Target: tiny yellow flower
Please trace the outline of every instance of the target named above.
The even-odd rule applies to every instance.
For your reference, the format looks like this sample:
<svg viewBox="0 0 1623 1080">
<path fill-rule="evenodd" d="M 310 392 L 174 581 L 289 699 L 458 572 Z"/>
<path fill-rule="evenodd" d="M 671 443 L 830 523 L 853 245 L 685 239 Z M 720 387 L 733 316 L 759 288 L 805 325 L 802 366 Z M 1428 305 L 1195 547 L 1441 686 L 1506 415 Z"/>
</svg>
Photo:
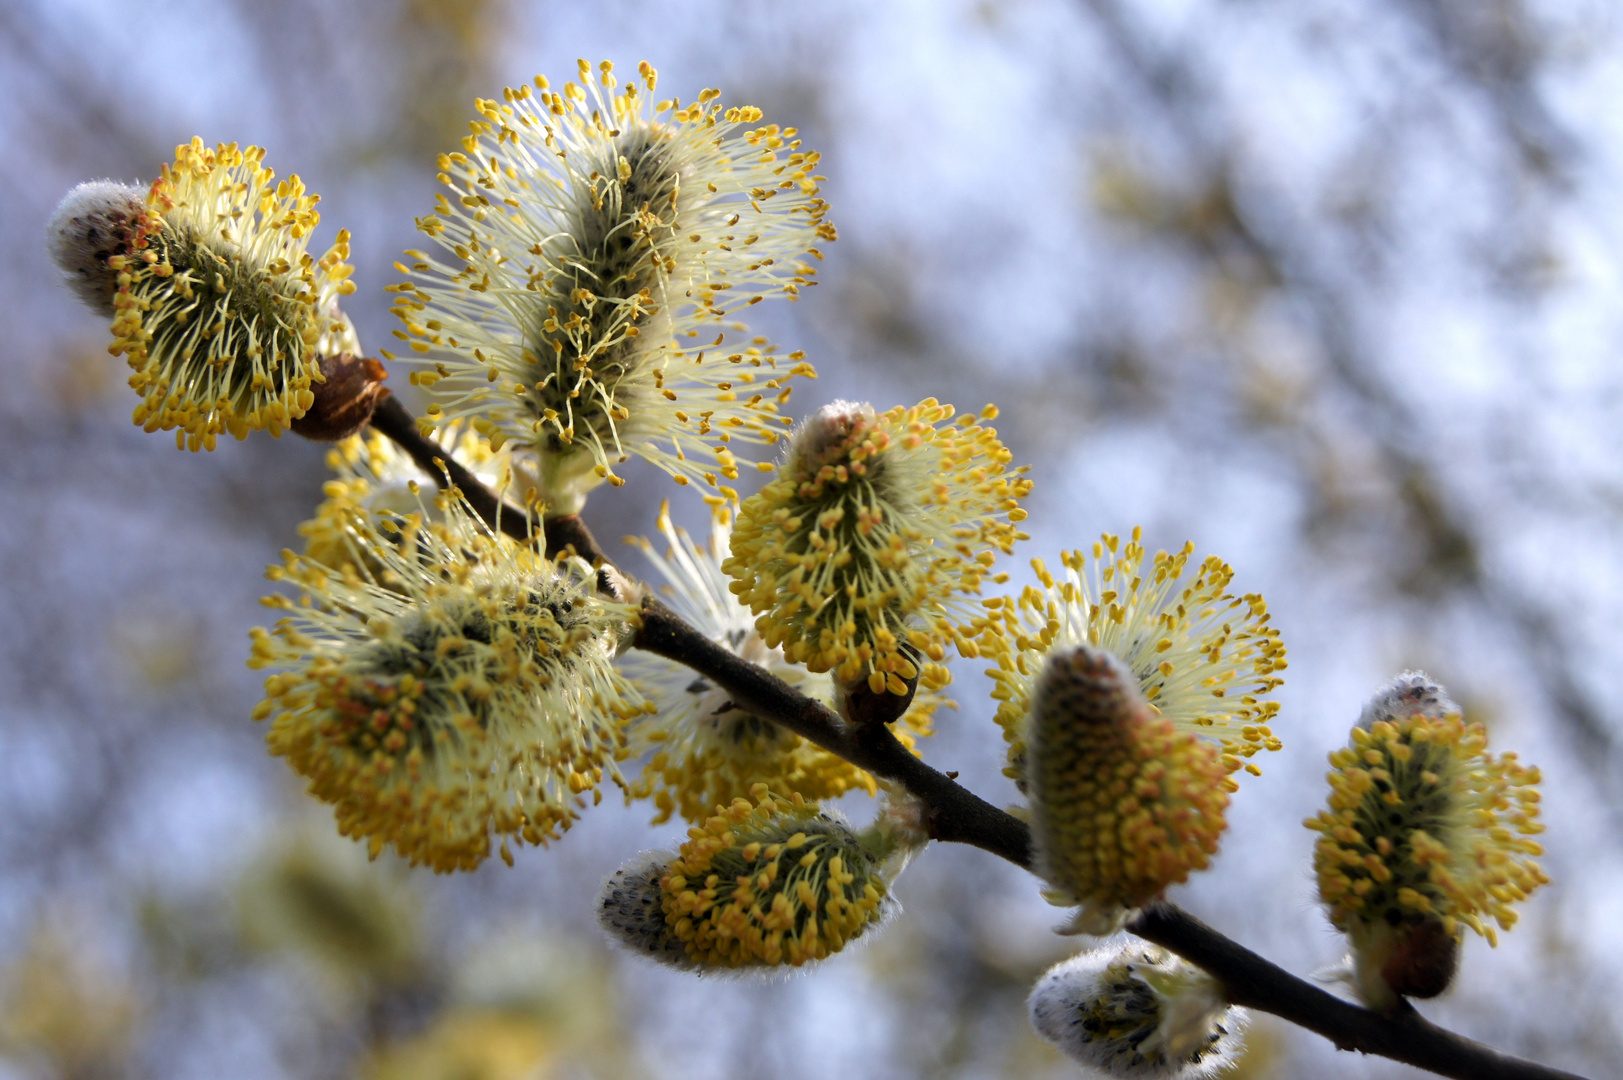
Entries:
<svg viewBox="0 0 1623 1080">
<path fill-rule="evenodd" d="M 1081 905 L 1065 932 L 1104 935 L 1119 929 L 1132 912 L 1206 865 L 1217 849 L 1227 804 L 1226 775 L 1217 747 L 1153 712 L 1140 693 L 1132 674 L 1110 653 L 1083 644 L 1055 652 L 1048 657 L 1033 694 L 1027 779 L 1037 871 L 1052 886 L 1049 901 L 1064 906 Z"/>
<path fill-rule="evenodd" d="M 127 247 L 105 261 L 116 277 L 111 353 L 126 355 L 133 372 L 129 383 L 143 398 L 133 420 L 148 431 L 177 429 L 177 446 L 212 450 L 221 431 L 243 439 L 251 429 L 279 434 L 311 406 L 322 353 L 359 352 L 350 323 L 337 309 L 337 297 L 353 292 L 346 231 L 318 262 L 305 251 L 308 235 L 317 223 L 316 200 L 295 175 L 277 183 L 261 148 L 222 144 L 211 150 L 198 138 L 176 149 L 176 159 L 153 185 Z"/>
<path fill-rule="evenodd" d="M 646 707 L 639 693 L 611 666 L 633 612 L 595 597 L 588 567 L 556 566 L 530 547 L 491 531 L 449 493 L 441 496 L 438 521 L 421 511 L 387 519 L 354 512 L 345 535 L 363 554 L 337 569 L 289 552 L 267 575 L 303 589 L 303 603 L 272 595 L 265 603 L 290 612 L 271 630 L 255 629 L 250 666 L 275 668 L 254 718 L 272 720 L 266 743 L 308 781 L 312 795 L 335 806 L 340 833 L 367 840 L 373 856 L 390 843 L 405 859 L 444 871 L 473 868 L 489 855 L 491 834 L 502 838 L 501 854 L 510 860 L 508 841 L 543 845 L 569 827 L 605 776 L 623 785 L 615 762 L 624 755 L 626 721 Z"/>
<path fill-rule="evenodd" d="M 1441 688 L 1421 672 L 1406 672 L 1377 694 L 1352 732 L 1349 746 L 1331 754 L 1329 807 L 1303 824 L 1320 834 L 1314 851 L 1319 893 L 1334 926 L 1348 934 L 1353 949 L 1354 985 L 1368 1005 L 1388 1008 L 1400 996 L 1433 996 L 1445 989 L 1454 972 L 1456 945 L 1466 926 L 1496 944 L 1491 920 L 1507 931 L 1518 918 L 1513 906 L 1549 880 L 1532 856 L 1538 855 L 1538 769 L 1520 765 L 1515 754 L 1488 755 L 1486 730 L 1479 724 L 1467 724 Z"/>
<path fill-rule="evenodd" d="M 612 467 L 635 454 L 677 478 L 717 486 L 738 476 L 738 443 L 775 443 L 787 421 L 777 415 L 791 376 L 816 374 L 797 352 L 783 364 L 736 320 L 738 310 L 773 295 L 794 299 L 814 278 L 820 243 L 836 238 L 818 187 L 819 154 L 803 149 L 796 129 L 760 124 L 760 109 L 716 105 L 719 90 L 704 90 L 693 104 L 655 99 L 656 73 L 646 62 L 621 90 L 608 62 L 592 69 L 582 60 L 579 79 L 553 91 L 547 79 L 504 91 L 503 101 L 481 100 L 461 150 L 440 156 L 440 180 L 446 187 L 433 214 L 417 221 L 440 252 L 408 251 L 397 267 L 409 280 L 392 287 L 403 328 L 394 333 L 426 368 L 412 377 L 439 397 L 427 420 L 469 418 L 498 445 L 510 438 L 534 451 L 539 486 L 554 513 L 576 513 L 590 488 L 605 480 L 620 483 Z"/>
<path fill-rule="evenodd" d="M 996 716 L 1009 746 L 1006 774 L 1023 786 L 1029 712 L 1034 682 L 1048 654 L 1083 643 L 1111 651 L 1135 674 L 1139 688 L 1155 710 L 1178 728 L 1214 739 L 1221 745 L 1226 770 L 1260 771 L 1246 760 L 1260 751 L 1281 748 L 1271 726 L 1280 704 L 1263 699 L 1282 684 L 1287 653 L 1260 594 L 1231 594 L 1232 568 L 1211 556 L 1190 571 L 1191 543 L 1174 556 L 1158 551 L 1146 569 L 1141 529 L 1135 528 L 1127 545 L 1109 533 L 1092 547 L 1092 583 L 1085 554 L 1076 550 L 1062 553 L 1064 580 L 1057 580 L 1040 559 L 1032 562 L 1044 588 L 1027 588 L 1019 597 L 988 600 L 993 617 L 984 640 L 999 665 L 987 673 L 998 683 L 993 695 L 1000 703 Z"/>
<path fill-rule="evenodd" d="M 1018 503 L 1032 488 L 1024 467 L 1009 469 L 1010 453 L 982 421 L 997 415 L 992 407 L 949 424 L 955 410 L 928 398 L 917 406 L 877 413 L 868 405 L 839 401 L 825 407 L 804 422 L 774 480 L 743 503 L 723 571 L 733 579 L 730 587 L 758 617 L 756 625 L 765 643 L 814 672 L 832 671 L 845 684 L 866 680 L 874 693 L 905 694 L 922 657 L 939 663 L 953 644 L 963 656 L 978 656 L 979 612 L 973 603 L 997 555 L 1025 537 L 1016 526 L 1025 516 Z"/>
<path fill-rule="evenodd" d="M 1106 947 L 1073 957 L 1051 969 L 1037 983 L 1028 1002 L 1032 1022 L 1037 1032 L 1075 1060 L 1110 1077 L 1185 1080 L 1215 1076 L 1231 1068 L 1242 1048 L 1242 1035 L 1248 1020 L 1245 1010 L 1230 1005 L 1217 981 L 1200 969 L 1154 945 L 1134 944 L 1124 947 Z"/>
<path fill-rule="evenodd" d="M 608 882 L 600 919 L 623 943 L 652 958 L 681 967 L 703 969 L 796 967 L 828 957 L 884 920 L 894 906 L 881 864 L 892 852 L 872 851 L 842 820 L 795 797 L 785 801 L 756 786 L 753 803 L 742 798 L 695 828 L 675 855 L 653 853 L 641 857 Z M 652 900 L 657 894 L 662 921 L 654 921 Z"/>
<path fill-rule="evenodd" d="M 855 790 L 877 793 L 873 776 L 788 730 L 734 706 L 727 693 L 690 669 L 647 652 L 633 651 L 621 658 L 621 669 L 631 676 L 656 710 L 635 722 L 631 734 L 631 756 L 646 759 L 641 777 L 631 787 L 636 796 L 653 798 L 660 823 L 676 812 L 689 822 L 699 823 L 763 783 L 772 794 L 786 799 L 796 794 L 813 803 Z M 663 506 L 658 524 L 670 547 L 663 557 L 645 540 L 635 540 L 668 582 L 666 600 L 688 623 L 739 656 L 770 671 L 814 699 L 830 705 L 834 698 L 833 679 L 788 662 L 780 650 L 767 647 L 754 627 L 753 617 L 730 591 L 720 566 L 732 530 L 726 510 L 717 510 L 707 550 L 671 523 L 667 506 Z M 911 749 L 916 737 L 930 735 L 932 715 L 945 699 L 937 692 L 947 679 L 944 669 L 927 663 L 919 691 L 895 730 L 900 740 Z"/>
</svg>

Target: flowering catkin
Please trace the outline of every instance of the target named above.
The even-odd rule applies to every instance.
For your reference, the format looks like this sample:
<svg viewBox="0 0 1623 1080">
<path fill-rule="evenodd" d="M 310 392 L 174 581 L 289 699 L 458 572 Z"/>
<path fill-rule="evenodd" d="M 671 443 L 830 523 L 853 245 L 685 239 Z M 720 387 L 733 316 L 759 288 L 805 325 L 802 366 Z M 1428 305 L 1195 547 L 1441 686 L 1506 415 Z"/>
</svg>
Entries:
<svg viewBox="0 0 1623 1080">
<path fill-rule="evenodd" d="M 595 72 L 582 60 L 579 79 L 554 92 L 546 78 L 504 92 L 503 101 L 481 101 L 461 151 L 441 155 L 437 209 L 417 223 L 440 252 L 411 251 L 397 267 L 409 280 L 392 288 L 411 359 L 426 366 L 412 378 L 437 396 L 424 423 L 467 416 L 498 445 L 511 438 L 533 450 L 542 493 L 556 513 L 575 512 L 588 491 L 630 455 L 642 456 L 679 479 L 715 485 L 738 476 L 737 442 L 774 443 L 786 422 L 776 414 L 791 375 L 815 375 L 797 353 L 784 366 L 734 319 L 736 310 L 770 296 L 793 298 L 812 281 L 819 243 L 835 239 L 815 173 L 819 155 L 802 149 L 796 130 L 758 123 L 760 109 L 715 105 L 719 91 L 705 90 L 692 105 L 654 98 L 656 73 L 646 62 L 622 89 L 606 61 Z"/>
<path fill-rule="evenodd" d="M 315 197 L 295 175 L 277 182 L 260 148 L 223 144 L 211 149 L 198 139 L 177 148 L 175 160 L 152 186 L 135 218 L 118 221 L 115 234 L 126 242 L 104 261 L 115 280 L 112 354 L 126 355 L 132 371 L 130 386 L 143 396 L 133 421 L 150 431 L 177 429 L 177 446 L 211 450 L 221 431 L 242 439 L 249 431 L 266 429 L 277 436 L 313 404 L 312 381 L 320 378 L 319 356 L 358 351 L 352 327 L 336 306 L 339 297 L 353 292 L 346 231 L 318 262 L 305 251 L 307 237 L 319 220 Z M 84 291 L 99 294 L 105 282 L 98 272 L 85 278 Z M 109 221 L 125 212 L 123 206 L 97 212 Z"/>
<path fill-rule="evenodd" d="M 631 612 L 595 597 L 587 568 L 554 565 L 530 547 L 491 531 L 449 492 L 432 522 L 423 512 L 378 517 L 356 509 L 344 534 L 355 550 L 352 559 L 337 569 L 291 553 L 267 574 L 304 590 L 304 604 L 273 595 L 265 603 L 289 612 L 272 630 L 255 629 L 250 667 L 275 667 L 254 718 L 271 720 L 267 744 L 309 782 L 311 794 L 334 805 L 342 834 L 366 838 L 374 855 L 389 843 L 406 859 L 444 871 L 473 868 L 490 854 L 490 835 L 501 837 L 503 858 L 510 858 L 507 840 L 543 845 L 574 823 L 586 792 L 594 793 L 605 776 L 618 782 L 626 720 L 647 707 L 639 694 L 611 665 Z"/>
<path fill-rule="evenodd" d="M 1287 653 L 1260 594 L 1231 594 L 1232 568 L 1214 556 L 1191 568 L 1192 543 L 1174 555 L 1159 551 L 1147 562 L 1140 529 L 1135 528 L 1127 544 L 1107 533 L 1092 548 L 1092 582 L 1083 551 L 1063 552 L 1064 577 L 1058 580 L 1041 560 L 1032 560 L 1043 589 L 1027 588 L 1019 597 L 988 600 L 992 615 L 984 641 L 998 665 L 987 673 L 998 683 L 993 695 L 1000 703 L 996 716 L 1008 746 L 1007 775 L 1024 785 L 1028 719 L 1035 680 L 1049 654 L 1084 643 L 1111 651 L 1129 668 L 1153 709 L 1180 729 L 1217 740 L 1227 772 L 1260 771 L 1247 760 L 1262 750 L 1278 750 L 1281 744 L 1270 726 L 1280 707 L 1266 696 L 1282 685 Z"/>
<path fill-rule="evenodd" d="M 1538 769 L 1522 766 L 1514 754 L 1488 755 L 1486 729 L 1466 722 L 1439 685 L 1420 672 L 1406 672 L 1382 689 L 1366 707 L 1347 747 L 1330 755 L 1328 808 L 1303 824 L 1318 833 L 1314 859 L 1320 896 L 1334 925 L 1350 936 L 1356 990 L 1372 1007 L 1391 1007 L 1399 995 L 1425 997 L 1442 992 L 1454 973 L 1463 926 L 1495 942 L 1491 920 L 1507 931 L 1518 919 L 1513 905 L 1549 879 L 1532 856 L 1538 855 Z"/>
<path fill-rule="evenodd" d="M 979 609 L 972 605 L 997 555 L 1025 537 L 1016 526 L 1026 516 L 1018 501 L 1031 491 L 1024 467 L 1009 469 L 1011 455 L 984 421 L 997 415 L 993 407 L 950 423 L 954 409 L 928 398 L 916 406 L 877 413 L 867 404 L 834 401 L 802 424 L 775 479 L 742 504 L 724 570 L 733 580 L 731 590 L 759 616 L 755 623 L 765 642 L 815 672 L 832 671 L 845 684 L 865 679 L 874 693 L 905 694 L 919 670 L 918 656 L 941 662 L 950 643 L 966 656 L 975 656 Z"/>
<path fill-rule="evenodd" d="M 1031 719 L 1027 779 L 1037 870 L 1052 887 L 1051 903 L 1080 906 L 1067 931 L 1100 935 L 1118 930 L 1131 912 L 1207 865 L 1225 825 L 1226 776 L 1216 746 L 1156 715 L 1144 700 L 1131 673 L 1112 654 L 1087 646 L 1075 646 L 1051 654 L 1035 687 Z"/>
<path fill-rule="evenodd" d="M 894 908 L 884 868 L 895 842 L 876 836 L 867 844 L 840 819 L 796 797 L 780 800 L 758 784 L 751 800 L 739 799 L 693 829 L 678 852 L 641 855 L 608 880 L 600 910 L 600 922 L 623 944 L 651 958 L 689 969 L 768 969 L 799 966 L 828 957 L 881 923 Z M 656 897 L 663 921 L 654 919 Z"/>
</svg>

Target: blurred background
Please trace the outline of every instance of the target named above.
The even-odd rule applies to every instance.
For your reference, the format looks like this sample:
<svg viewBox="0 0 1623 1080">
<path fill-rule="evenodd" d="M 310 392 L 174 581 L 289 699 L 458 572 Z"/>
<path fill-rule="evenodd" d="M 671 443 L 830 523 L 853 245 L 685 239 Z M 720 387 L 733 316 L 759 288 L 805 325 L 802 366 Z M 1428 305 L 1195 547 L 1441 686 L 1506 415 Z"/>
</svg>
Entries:
<svg viewBox="0 0 1623 1080">
<path fill-rule="evenodd" d="M 815 360 L 823 379 L 796 392 L 799 412 L 841 395 L 889 406 L 933 395 L 968 409 L 996 401 L 1005 438 L 1037 480 L 1021 562 L 1143 524 L 1151 550 L 1189 541 L 1235 565 L 1237 590 L 1263 592 L 1291 653 L 1278 732 L 1287 744 L 1236 797 L 1222 856 L 1174 898 L 1228 934 L 1302 974 L 1337 960 L 1341 946 L 1314 902 L 1305 818 L 1322 802 L 1325 761 L 1380 681 L 1412 665 L 1440 677 L 1494 741 L 1544 768 L 1549 885 L 1495 950 L 1471 938 L 1458 987 L 1425 1014 L 1507 1050 L 1596 1076 L 1623 1062 L 1623 726 L 1620 549 L 1623 419 L 1623 15 L 1610 0 L 938 0 L 800 3 L 495 0 L 9 0 L 0 6 L 0 287 L 13 301 L 0 363 L 0 1077 L 504 1080 L 559 1077 L 1062 1077 L 1078 1073 L 1029 1032 L 1022 1001 L 1036 975 L 1074 950 L 1029 878 L 974 850 L 932 849 L 897 887 L 906 911 L 875 940 L 790 979 L 755 981 L 681 977 L 607 948 L 591 917 L 600 879 L 637 850 L 677 843 L 683 830 L 609 799 L 559 844 L 449 880 L 345 843 L 247 717 L 261 693 L 243 663 L 268 564 L 320 497 L 322 449 L 261 436 L 195 456 L 139 431 L 105 327 L 62 288 L 44 252 L 44 223 L 65 189 L 89 177 L 147 182 L 182 140 L 253 142 L 323 195 L 317 250 L 350 228 L 360 290 L 349 307 L 368 349 L 386 344 L 389 267 L 432 205 L 434 156 L 464 134 L 474 99 L 539 74 L 573 79 L 576 57 L 655 64 L 663 93 L 756 104 L 820 149 L 840 239 L 802 302 L 756 307 L 758 328 Z M 957 699 L 924 754 L 994 802 L 1012 802 L 979 663 L 955 662 Z M 1260 1017 L 1240 1073 L 1246 1078 L 1418 1076 Z M 651 531 L 660 498 L 696 528 L 703 509 L 653 470 L 631 466 L 629 487 L 598 494 L 586 515 L 604 541 Z"/>
</svg>

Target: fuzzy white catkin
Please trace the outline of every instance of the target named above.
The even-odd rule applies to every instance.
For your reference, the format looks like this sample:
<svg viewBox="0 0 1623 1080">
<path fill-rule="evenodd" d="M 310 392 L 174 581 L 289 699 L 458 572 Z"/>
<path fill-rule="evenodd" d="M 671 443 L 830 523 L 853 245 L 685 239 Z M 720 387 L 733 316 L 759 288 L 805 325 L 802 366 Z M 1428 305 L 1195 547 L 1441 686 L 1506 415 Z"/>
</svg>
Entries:
<svg viewBox="0 0 1623 1080">
<path fill-rule="evenodd" d="M 1193 1080 L 1216 1076 L 1235 1062 L 1242 1047 L 1241 1036 L 1247 1020 L 1244 1010 L 1226 1004 L 1217 983 L 1206 973 L 1155 946 L 1135 942 L 1127 946 L 1115 945 L 1083 953 L 1053 967 L 1036 983 L 1028 1002 L 1031 1021 L 1037 1032 L 1072 1059 L 1107 1076 L 1151 1080 Z"/>
<path fill-rule="evenodd" d="M 831 451 L 843 445 L 858 424 L 872 422 L 876 411 L 871 404 L 838 399 L 821 407 L 801 422 L 795 432 L 788 450 L 785 471 L 815 475 L 819 467 L 826 463 Z"/>
<path fill-rule="evenodd" d="M 78 184 L 62 199 L 47 226 L 47 241 L 51 256 L 64 275 L 64 280 L 91 309 L 110 319 L 114 312 L 113 300 L 117 287 L 117 273 L 108 268 L 107 259 L 125 247 L 132 223 L 145 207 L 145 191 L 140 187 L 102 179 Z"/>
<path fill-rule="evenodd" d="M 666 925 L 660 881 L 667 865 L 677 857 L 672 851 L 645 851 L 626 863 L 607 878 L 603 885 L 598 916 L 600 925 L 612 940 L 633 952 L 680 969 L 691 969 L 696 966 L 687 958 L 685 947 Z"/>
<path fill-rule="evenodd" d="M 1422 671 L 1410 670 L 1402 673 L 1383 686 L 1364 707 L 1358 722 L 1359 727 L 1369 731 L 1376 722 L 1397 722 L 1417 714 L 1433 720 L 1462 711 L 1439 683 Z"/>
</svg>

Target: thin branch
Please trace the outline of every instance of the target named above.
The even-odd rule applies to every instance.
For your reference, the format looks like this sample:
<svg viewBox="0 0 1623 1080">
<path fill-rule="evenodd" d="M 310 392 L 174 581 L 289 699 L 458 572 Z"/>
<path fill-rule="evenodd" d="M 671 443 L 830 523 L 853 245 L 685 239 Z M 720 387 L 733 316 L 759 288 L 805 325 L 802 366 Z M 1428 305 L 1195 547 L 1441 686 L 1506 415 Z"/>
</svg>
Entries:
<svg viewBox="0 0 1623 1080">
<path fill-rule="evenodd" d="M 736 705 L 794 732 L 875 775 L 901 784 L 930 807 L 929 824 L 933 838 L 977 846 L 1027 870 L 1033 870 L 1030 832 L 1026 824 L 979 798 L 909 753 L 883 724 L 853 728 L 827 708 L 698 632 L 655 599 L 643 603 L 643 623 L 634 645 L 688 666 L 727 691 Z M 1274 965 L 1171 904 L 1157 903 L 1142 910 L 1128 925 L 1127 930 L 1178 954 L 1222 980 L 1234 1003 L 1274 1014 L 1331 1040 L 1338 1048 L 1382 1056 L 1460 1080 L 1582 1080 L 1571 1074 L 1515 1058 L 1431 1024 L 1406 1005 L 1393 1016 L 1385 1016 L 1340 999 Z"/>
<path fill-rule="evenodd" d="M 532 534 L 531 515 L 505 504 L 442 446 L 421 434 L 414 418 L 396 396 L 384 389 L 370 420 L 371 425 L 406 451 L 419 468 L 433 477 L 442 488 L 449 483 L 457 487 L 469 505 L 488 525 L 522 541 L 530 541 Z"/>
<path fill-rule="evenodd" d="M 978 846 L 1027 869 L 1031 860 L 1030 833 L 1024 824 L 965 789 L 909 752 L 884 725 L 850 726 L 828 708 L 698 632 L 658 600 L 648 597 L 642 604 L 642 623 L 634 645 L 692 668 L 727 690 L 734 703 L 795 733 L 879 777 L 900 783 L 931 806 L 930 824 L 933 838 Z"/>
<path fill-rule="evenodd" d="M 1029 871 L 1034 868 L 1031 835 L 1027 824 L 973 794 L 907 751 L 884 724 L 849 725 L 832 710 L 702 634 L 652 596 L 643 598 L 634 646 L 687 666 L 727 691 L 735 705 L 799 735 L 876 776 L 898 783 L 927 804 L 932 838 L 976 846 Z M 1338 998 L 1274 965 L 1173 905 L 1164 902 L 1148 905 L 1129 922 L 1126 929 L 1187 959 L 1223 982 L 1232 1003 L 1268 1012 L 1331 1040 L 1338 1048 L 1382 1056 L 1459 1080 L 1584 1080 L 1578 1076 L 1506 1055 L 1429 1023 L 1406 1004 L 1385 1016 Z M 410 414 L 391 397 L 380 403 L 372 423 L 407 449 L 421 466 L 439 476 L 438 460 L 486 522 L 494 524 L 500 500 L 436 445 L 419 436 L 413 445 L 394 434 L 401 426 L 417 435 Z M 612 568 L 584 522 L 576 514 L 547 519 L 549 555 L 571 550 L 600 568 L 600 580 L 609 580 Z"/>
<path fill-rule="evenodd" d="M 573 554 L 598 567 L 613 566 L 597 543 L 593 535 L 579 516 L 573 515 L 548 516 L 544 521 L 547 550 L 547 554 L 554 558 L 566 554 Z"/>
<path fill-rule="evenodd" d="M 1333 996 L 1321 988 L 1292 975 L 1216 931 L 1188 913 L 1168 903 L 1156 903 L 1142 909 L 1126 927 L 1131 933 L 1160 945 L 1217 977 L 1224 985 L 1231 1003 L 1268 1012 L 1329 1039 L 1340 1049 L 1381 1056 L 1459 1080 L 1584 1080 L 1573 1074 L 1511 1056 L 1431 1024 L 1405 1002 L 1391 1015 L 1382 1015 Z"/>
</svg>

